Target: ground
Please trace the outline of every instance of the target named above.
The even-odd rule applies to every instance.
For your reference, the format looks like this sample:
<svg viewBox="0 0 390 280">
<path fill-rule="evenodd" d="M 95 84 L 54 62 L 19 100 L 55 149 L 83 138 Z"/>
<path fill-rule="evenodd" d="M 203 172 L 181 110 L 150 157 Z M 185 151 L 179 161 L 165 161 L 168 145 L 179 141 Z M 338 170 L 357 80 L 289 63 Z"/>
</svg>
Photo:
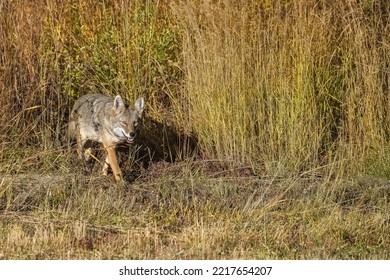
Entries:
<svg viewBox="0 0 390 280">
<path fill-rule="evenodd" d="M 0 230 L 3 237 L 0 241 L 0 258 L 5 259 L 263 259 L 388 259 L 390 255 L 390 222 L 389 213 L 390 182 L 386 180 L 367 178 L 352 179 L 328 178 L 315 175 L 284 178 L 270 177 L 256 173 L 250 166 L 244 166 L 228 168 L 219 162 L 211 161 L 189 161 L 173 163 L 154 163 L 146 170 L 141 171 L 133 181 L 121 186 L 116 185 L 111 177 L 100 176 L 98 170 L 86 175 L 76 169 L 74 173 L 29 174 L 31 173 L 5 174 L 0 182 Z"/>
</svg>

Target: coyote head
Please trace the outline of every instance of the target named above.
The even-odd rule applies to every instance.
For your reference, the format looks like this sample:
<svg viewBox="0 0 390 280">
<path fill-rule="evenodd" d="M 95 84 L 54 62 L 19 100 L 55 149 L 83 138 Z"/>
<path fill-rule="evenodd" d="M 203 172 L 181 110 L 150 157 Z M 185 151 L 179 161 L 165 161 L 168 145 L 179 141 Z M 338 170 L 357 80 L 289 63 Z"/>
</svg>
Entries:
<svg viewBox="0 0 390 280">
<path fill-rule="evenodd" d="M 123 142 L 127 141 L 129 143 L 133 142 L 140 128 L 142 121 L 142 114 L 144 106 L 144 100 L 141 96 L 135 103 L 134 109 L 131 108 L 123 102 L 123 100 L 118 94 L 114 100 L 112 112 L 112 117 L 113 131 L 115 135 L 119 140 L 119 142 Z"/>
</svg>

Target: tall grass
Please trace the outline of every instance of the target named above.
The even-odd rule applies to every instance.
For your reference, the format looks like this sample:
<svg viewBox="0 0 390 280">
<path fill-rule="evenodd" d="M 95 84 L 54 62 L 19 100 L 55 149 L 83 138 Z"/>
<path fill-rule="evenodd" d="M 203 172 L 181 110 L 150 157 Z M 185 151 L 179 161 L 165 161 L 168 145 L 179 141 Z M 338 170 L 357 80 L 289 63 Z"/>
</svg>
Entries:
<svg viewBox="0 0 390 280">
<path fill-rule="evenodd" d="M 383 1 L 349 1 L 349 3 L 320 1 L 272 1 L 272 5 L 265 7 L 263 1 L 226 1 L 215 3 L 189 1 L 183 4 L 177 4 L 175 11 L 182 31 L 186 86 L 190 120 L 208 155 L 242 161 L 264 162 L 269 171 L 295 172 L 305 170 L 343 158 L 348 159 L 350 164 L 363 161 L 374 154 L 384 153 L 388 137 L 388 81 L 389 74 L 388 25 L 389 9 Z"/>
<path fill-rule="evenodd" d="M 0 6 L 1 18 L 1 70 L 0 89 L 2 93 L 0 103 L 4 113 L 1 117 L 1 131 L 2 153 L 5 159 L 17 151 L 22 151 L 29 147 L 37 148 L 48 151 L 62 148 L 66 142 L 68 115 L 74 100 L 84 94 L 91 92 L 99 92 L 109 95 L 121 94 L 131 102 L 138 96 L 143 95 L 148 99 L 149 114 L 156 119 L 164 120 L 164 116 L 158 115 L 158 108 L 166 106 L 164 102 L 172 94 L 171 90 L 176 86 L 179 75 L 175 61 L 176 48 L 174 44 L 176 38 L 168 27 L 169 19 L 166 5 L 147 1 L 108 1 L 96 3 L 95 1 L 22 1 L 3 1 Z"/>
<path fill-rule="evenodd" d="M 151 118 L 169 124 L 179 131 L 196 135 L 204 157 L 265 167 L 266 172 L 277 174 L 297 173 L 337 165 L 338 170 L 353 171 L 366 171 L 372 166 L 385 166 L 388 161 L 389 115 L 389 3 L 383 0 L 343 1 L 173 1 L 108 1 L 98 2 L 86 0 L 52 1 L 18 1 L 3 1 L 0 5 L 0 65 L 0 105 L 4 112 L 1 116 L 1 136 L 3 159 L 7 158 L 7 152 L 16 148 L 39 147 L 44 151 L 61 148 L 65 141 L 68 113 L 73 101 L 83 94 L 93 91 L 110 95 L 122 94 L 130 101 L 140 94 L 147 97 L 148 113 Z"/>
</svg>

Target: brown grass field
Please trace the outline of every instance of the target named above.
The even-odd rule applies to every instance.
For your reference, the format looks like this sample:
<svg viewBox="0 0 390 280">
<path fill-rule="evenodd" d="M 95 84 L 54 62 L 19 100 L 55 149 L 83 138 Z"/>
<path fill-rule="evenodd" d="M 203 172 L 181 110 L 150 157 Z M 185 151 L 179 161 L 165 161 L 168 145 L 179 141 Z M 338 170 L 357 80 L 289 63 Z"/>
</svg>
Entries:
<svg viewBox="0 0 390 280">
<path fill-rule="evenodd" d="M 390 259 L 390 2 L 385 0 L 274 0 L 224 1 L 74 0 L 6 0 L 0 2 L 0 146 L 0 259 Z M 121 164 L 126 180 L 124 186 L 115 184 L 112 176 L 102 176 L 100 171 L 103 152 L 98 146 L 95 160 L 87 166 L 78 157 L 67 136 L 67 124 L 71 107 L 80 95 L 97 92 L 112 96 L 119 94 L 132 104 L 139 95 L 147 98 L 144 128 L 135 146 L 120 148 Z"/>
</svg>

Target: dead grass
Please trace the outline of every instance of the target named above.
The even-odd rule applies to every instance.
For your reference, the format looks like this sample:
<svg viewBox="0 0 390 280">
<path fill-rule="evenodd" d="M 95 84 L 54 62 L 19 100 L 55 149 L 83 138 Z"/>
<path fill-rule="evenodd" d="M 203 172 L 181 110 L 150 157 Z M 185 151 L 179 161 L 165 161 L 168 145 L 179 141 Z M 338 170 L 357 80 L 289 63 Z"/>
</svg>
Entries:
<svg viewBox="0 0 390 280">
<path fill-rule="evenodd" d="M 165 166 L 159 165 L 153 166 L 133 183 L 123 189 L 113 184 L 109 178 L 96 175 L 86 176 L 81 174 L 53 175 L 31 174 L 3 177 L 1 184 L 1 229 L 0 254 L 3 259 L 230 259 L 388 259 L 390 242 L 388 234 L 390 213 L 389 203 L 390 183 L 385 180 L 364 179 L 354 181 L 332 180 L 317 177 L 285 178 L 272 178 L 250 175 L 239 176 L 240 170 L 231 170 L 236 176 L 218 176 L 219 172 L 208 169 L 202 161 Z"/>
</svg>

